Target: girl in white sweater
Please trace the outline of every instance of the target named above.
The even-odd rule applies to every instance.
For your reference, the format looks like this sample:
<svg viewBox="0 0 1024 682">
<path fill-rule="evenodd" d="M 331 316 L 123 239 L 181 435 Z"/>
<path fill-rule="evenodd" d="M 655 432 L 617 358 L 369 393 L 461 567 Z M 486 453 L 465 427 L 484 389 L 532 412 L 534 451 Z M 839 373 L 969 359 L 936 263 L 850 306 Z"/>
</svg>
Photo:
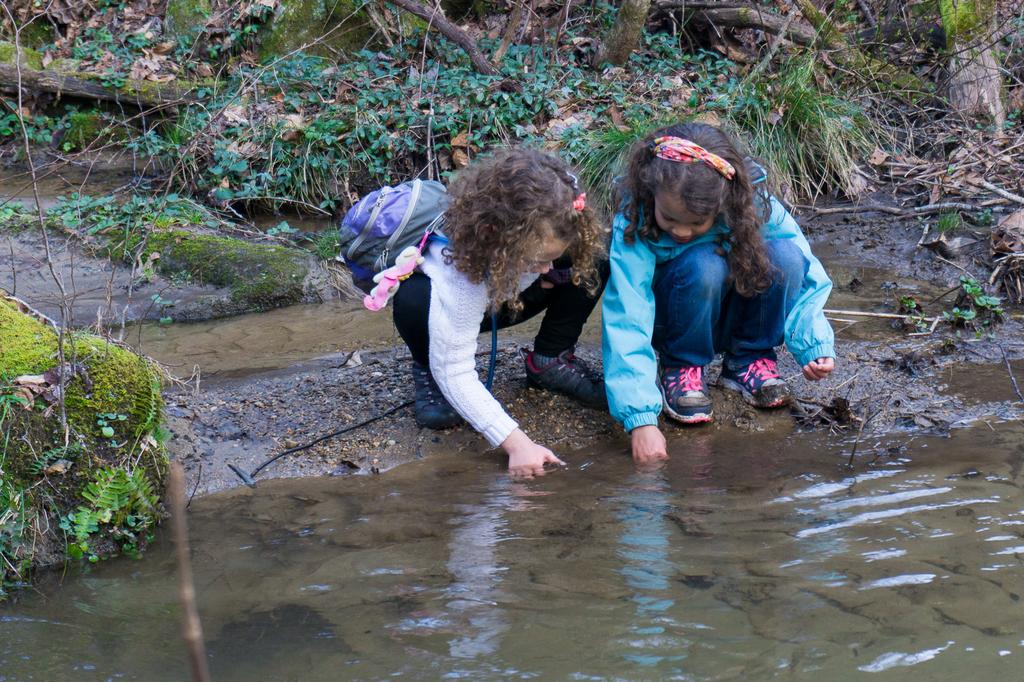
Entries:
<svg viewBox="0 0 1024 682">
<path fill-rule="evenodd" d="M 499 328 L 515 324 L 546 310 L 533 350 L 523 355 L 529 384 L 565 393 L 591 406 L 605 407 L 604 384 L 572 353 L 586 319 L 595 306 L 606 278 L 602 229 L 568 167 L 557 157 L 536 150 L 507 150 L 475 163 L 458 175 L 449 190 L 450 203 L 444 215 L 443 238 L 429 241 L 422 266 L 399 287 L 394 299 L 394 323 L 413 355 L 417 422 L 428 428 L 447 428 L 466 420 L 494 446 L 500 446 L 508 455 L 511 472 L 525 477 L 543 473 L 545 463 L 562 464 L 548 448 L 530 440 L 479 380 L 475 362 L 478 334 L 491 328 L 493 312 Z"/>
</svg>

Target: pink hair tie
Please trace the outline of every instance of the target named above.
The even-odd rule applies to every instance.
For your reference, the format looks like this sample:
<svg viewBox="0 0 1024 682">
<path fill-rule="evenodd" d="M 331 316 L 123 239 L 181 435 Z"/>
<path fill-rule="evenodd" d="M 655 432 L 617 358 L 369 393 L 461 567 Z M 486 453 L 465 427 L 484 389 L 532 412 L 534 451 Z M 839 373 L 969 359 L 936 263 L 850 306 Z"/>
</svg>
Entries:
<svg viewBox="0 0 1024 682">
<path fill-rule="evenodd" d="M 735 169 L 728 161 L 687 139 L 671 136 L 665 136 L 654 139 L 651 149 L 654 155 L 659 158 L 675 162 L 686 163 L 692 163 L 703 162 L 728 180 L 732 180 L 735 175 Z"/>
<path fill-rule="evenodd" d="M 577 212 L 581 212 L 585 209 L 586 205 L 586 193 L 580 193 L 574 200 L 572 205 L 574 210 Z"/>
</svg>

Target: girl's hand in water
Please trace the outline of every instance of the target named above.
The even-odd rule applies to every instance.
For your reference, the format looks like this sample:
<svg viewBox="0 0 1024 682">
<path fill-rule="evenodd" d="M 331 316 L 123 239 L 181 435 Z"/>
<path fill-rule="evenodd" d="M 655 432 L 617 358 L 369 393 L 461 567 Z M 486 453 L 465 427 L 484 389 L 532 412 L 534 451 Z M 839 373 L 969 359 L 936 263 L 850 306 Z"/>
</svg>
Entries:
<svg viewBox="0 0 1024 682">
<path fill-rule="evenodd" d="M 509 457 L 509 473 L 513 479 L 528 479 L 546 474 L 544 464 L 552 464 L 562 466 L 566 466 L 564 462 L 554 455 L 551 450 L 532 441 L 524 432 L 516 428 L 501 445 Z"/>
<path fill-rule="evenodd" d="M 802 368 L 803 374 L 809 381 L 817 381 L 825 378 L 834 370 L 835 364 L 833 358 L 823 357 L 815 360 L 809 363 Z"/>
<path fill-rule="evenodd" d="M 636 427 L 631 433 L 632 454 L 635 464 L 642 467 L 654 466 L 663 461 L 668 459 L 666 439 L 657 426 L 653 425 Z"/>
</svg>

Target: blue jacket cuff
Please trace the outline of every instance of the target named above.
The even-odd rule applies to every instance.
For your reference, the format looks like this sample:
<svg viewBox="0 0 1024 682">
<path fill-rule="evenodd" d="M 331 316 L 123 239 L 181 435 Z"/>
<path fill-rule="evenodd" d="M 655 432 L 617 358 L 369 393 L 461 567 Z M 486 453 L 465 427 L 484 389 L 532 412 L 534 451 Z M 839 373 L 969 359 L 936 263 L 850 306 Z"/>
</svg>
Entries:
<svg viewBox="0 0 1024 682">
<path fill-rule="evenodd" d="M 827 343 L 823 343 L 812 346 L 805 350 L 796 358 L 801 367 L 802 367 L 819 358 L 826 357 L 835 358 L 835 353 L 833 344 Z"/>
<path fill-rule="evenodd" d="M 658 425 L 658 412 L 645 412 L 632 415 L 623 421 L 623 426 L 628 433 L 641 426 L 654 425 Z"/>
</svg>

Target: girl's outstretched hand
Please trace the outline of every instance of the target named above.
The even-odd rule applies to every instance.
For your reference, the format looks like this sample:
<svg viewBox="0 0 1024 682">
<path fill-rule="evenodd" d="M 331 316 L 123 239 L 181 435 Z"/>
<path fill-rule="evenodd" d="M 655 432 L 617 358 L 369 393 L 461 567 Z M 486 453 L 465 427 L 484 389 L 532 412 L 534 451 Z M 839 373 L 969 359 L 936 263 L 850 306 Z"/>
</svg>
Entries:
<svg viewBox="0 0 1024 682">
<path fill-rule="evenodd" d="M 653 425 L 636 427 L 631 433 L 632 454 L 635 464 L 641 467 L 650 467 L 668 459 L 666 439 L 657 426 Z"/>
<path fill-rule="evenodd" d="M 546 474 L 544 464 L 550 464 L 565 466 L 564 462 L 554 455 L 551 450 L 532 441 L 524 432 L 516 428 L 501 445 L 509 457 L 509 472 L 512 479 L 523 480 Z"/>
<path fill-rule="evenodd" d="M 803 374 L 809 381 L 817 381 L 825 378 L 834 370 L 835 364 L 833 358 L 823 357 L 812 361 L 802 368 Z"/>
</svg>

